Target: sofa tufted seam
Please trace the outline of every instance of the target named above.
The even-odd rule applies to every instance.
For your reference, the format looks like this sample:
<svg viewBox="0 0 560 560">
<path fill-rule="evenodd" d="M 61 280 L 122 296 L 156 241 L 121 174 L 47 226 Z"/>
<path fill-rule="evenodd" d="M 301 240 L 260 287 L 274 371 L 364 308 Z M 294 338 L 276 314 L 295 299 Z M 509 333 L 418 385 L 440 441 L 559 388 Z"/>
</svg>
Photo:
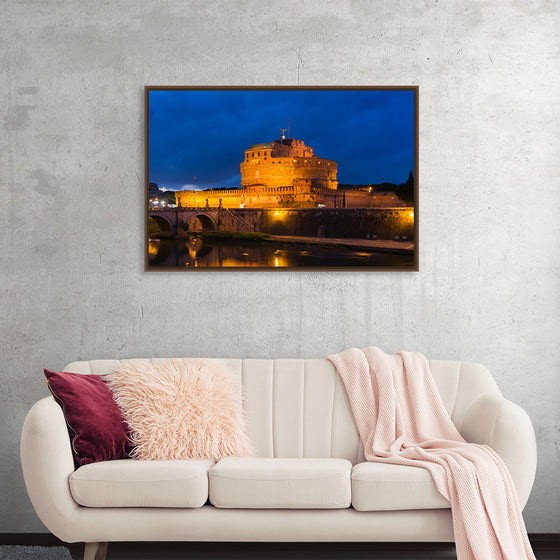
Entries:
<svg viewBox="0 0 560 560">
<path fill-rule="evenodd" d="M 506 400 L 504 397 L 496 409 L 494 411 L 494 415 L 492 425 L 490 432 L 488 445 L 494 450 L 494 437 L 496 429 L 498 417 L 499 417 L 503 406 Z"/>
<path fill-rule="evenodd" d="M 275 358 L 272 362 L 272 374 L 271 389 L 271 404 L 270 408 L 272 417 L 271 420 L 271 427 L 272 431 L 271 435 L 272 443 L 272 457 L 276 457 L 276 445 L 275 436 L 276 432 L 275 411 L 276 406 L 275 403 L 276 390 L 275 386 L 276 374 L 275 376 L 276 364 Z"/>
<path fill-rule="evenodd" d="M 302 406 L 301 415 L 301 456 L 304 457 L 306 456 L 306 432 L 305 428 L 306 422 L 306 408 L 305 404 L 306 400 L 306 393 L 307 365 L 307 360 L 303 359 L 303 370 L 302 389 L 301 408 Z"/>
<path fill-rule="evenodd" d="M 457 381 L 455 385 L 454 397 L 453 401 L 453 405 L 449 414 L 449 417 L 453 419 L 453 417 L 457 403 L 457 400 L 459 392 L 459 388 L 461 381 L 462 375 L 463 361 L 459 362 L 459 369 L 457 377 Z"/>
<path fill-rule="evenodd" d="M 329 457 L 332 457 L 333 448 L 334 426 L 334 416 L 335 406 L 336 390 L 337 376 L 335 378 L 333 389 L 331 406 L 330 425 L 330 430 L 329 453 Z"/>
</svg>

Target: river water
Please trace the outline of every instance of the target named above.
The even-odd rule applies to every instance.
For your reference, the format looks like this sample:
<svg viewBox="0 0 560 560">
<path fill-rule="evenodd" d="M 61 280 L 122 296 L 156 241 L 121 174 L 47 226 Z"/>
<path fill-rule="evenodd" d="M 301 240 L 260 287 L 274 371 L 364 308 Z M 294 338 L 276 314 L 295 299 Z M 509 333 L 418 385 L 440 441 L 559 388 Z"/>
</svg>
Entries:
<svg viewBox="0 0 560 560">
<path fill-rule="evenodd" d="M 351 268 L 414 268 L 414 255 L 406 255 L 369 252 L 365 250 L 342 246 L 324 246 L 312 244 L 307 245 L 275 242 L 235 242 L 227 240 L 205 239 L 197 237 L 170 239 L 149 239 L 149 269 L 162 268 L 176 268 L 180 269 L 203 268 L 251 267 L 266 268 Z"/>
</svg>

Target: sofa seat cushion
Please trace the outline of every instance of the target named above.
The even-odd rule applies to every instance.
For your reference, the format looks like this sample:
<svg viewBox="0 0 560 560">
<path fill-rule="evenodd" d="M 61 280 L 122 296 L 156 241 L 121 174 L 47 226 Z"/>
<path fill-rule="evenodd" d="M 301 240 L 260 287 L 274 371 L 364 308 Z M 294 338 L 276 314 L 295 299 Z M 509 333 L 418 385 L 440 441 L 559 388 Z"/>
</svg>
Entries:
<svg viewBox="0 0 560 560">
<path fill-rule="evenodd" d="M 327 458 L 323 459 L 298 458 L 223 458 L 209 471 L 209 491 L 210 503 L 219 508 L 266 508 L 329 509 L 346 508 L 350 506 L 351 500 L 350 476 L 352 465 L 348 460 Z"/>
<path fill-rule="evenodd" d="M 214 463 L 209 460 L 184 460 L 152 461 L 134 460 L 130 459 L 98 462 L 80 467 L 69 476 L 70 490 L 75 501 L 82 506 L 91 507 L 157 507 L 198 508 L 205 504 L 208 498 L 208 472 Z"/>
<path fill-rule="evenodd" d="M 372 462 L 357 463 L 353 468 L 351 477 L 352 491 L 352 506 L 359 511 L 372 511 L 450 508 L 450 503 L 439 492 L 429 471 L 423 468 Z"/>
</svg>

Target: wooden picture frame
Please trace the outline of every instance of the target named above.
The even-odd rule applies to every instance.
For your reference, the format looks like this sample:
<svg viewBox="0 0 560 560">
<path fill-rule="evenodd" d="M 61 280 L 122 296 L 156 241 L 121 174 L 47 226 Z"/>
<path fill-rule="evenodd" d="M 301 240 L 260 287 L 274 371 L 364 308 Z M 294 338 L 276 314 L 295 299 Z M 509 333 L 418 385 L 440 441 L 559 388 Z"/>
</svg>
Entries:
<svg viewBox="0 0 560 560">
<path fill-rule="evenodd" d="M 275 87 L 145 86 L 145 269 L 149 271 L 166 270 L 323 270 L 418 271 L 418 86 L 326 87 Z"/>
</svg>

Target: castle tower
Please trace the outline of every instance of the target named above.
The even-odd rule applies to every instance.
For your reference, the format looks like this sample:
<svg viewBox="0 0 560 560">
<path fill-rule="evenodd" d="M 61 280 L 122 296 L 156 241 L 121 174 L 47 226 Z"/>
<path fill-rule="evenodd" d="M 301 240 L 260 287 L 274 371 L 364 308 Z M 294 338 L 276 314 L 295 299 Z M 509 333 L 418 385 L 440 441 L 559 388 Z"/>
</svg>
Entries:
<svg viewBox="0 0 560 560">
<path fill-rule="evenodd" d="M 244 161 L 240 164 L 241 176 L 241 187 L 255 191 L 270 192 L 283 192 L 275 190 L 283 188 L 293 189 L 294 194 L 319 193 L 326 190 L 332 192 L 337 190 L 337 163 L 329 159 L 317 157 L 312 147 L 306 146 L 302 140 L 285 138 L 283 129 L 282 138 L 269 143 L 253 144 L 245 153 Z"/>
</svg>

